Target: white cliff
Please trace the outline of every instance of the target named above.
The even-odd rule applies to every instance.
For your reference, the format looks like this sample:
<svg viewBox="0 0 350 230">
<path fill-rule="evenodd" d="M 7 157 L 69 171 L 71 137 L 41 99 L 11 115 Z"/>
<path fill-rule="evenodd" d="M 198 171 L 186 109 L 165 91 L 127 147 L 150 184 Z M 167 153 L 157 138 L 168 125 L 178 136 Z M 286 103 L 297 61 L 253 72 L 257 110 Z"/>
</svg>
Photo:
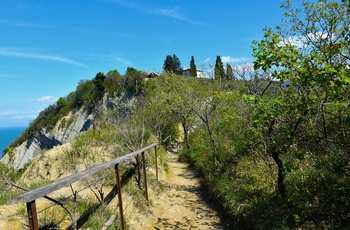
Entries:
<svg viewBox="0 0 350 230">
<path fill-rule="evenodd" d="M 20 145 L 13 149 L 13 153 L 5 154 L 1 160 L 5 164 L 11 166 L 17 169 L 23 168 L 25 164 L 31 161 L 37 155 L 43 150 L 47 149 L 51 149 L 57 146 L 68 142 L 78 136 L 83 132 L 89 129 L 94 119 L 93 113 L 89 113 L 83 109 L 81 109 L 74 113 L 72 112 L 68 115 L 60 119 L 52 130 L 48 130 L 44 128 L 37 132 L 34 137 L 24 142 Z"/>
<path fill-rule="evenodd" d="M 28 163 L 36 157 L 41 151 L 51 149 L 57 146 L 67 143 L 87 130 L 94 125 L 97 125 L 96 116 L 102 115 L 106 109 L 118 109 L 121 115 L 130 109 L 135 101 L 134 93 L 126 93 L 119 97 L 109 97 L 106 93 L 101 101 L 97 103 L 93 111 L 89 111 L 84 108 L 81 108 L 76 111 L 72 111 L 66 116 L 60 119 L 52 130 L 48 130 L 44 127 L 39 131 L 30 139 L 24 142 L 15 148 L 12 153 L 5 154 L 1 160 L 1 162 L 16 169 L 20 169 L 24 167 L 24 165 Z"/>
</svg>

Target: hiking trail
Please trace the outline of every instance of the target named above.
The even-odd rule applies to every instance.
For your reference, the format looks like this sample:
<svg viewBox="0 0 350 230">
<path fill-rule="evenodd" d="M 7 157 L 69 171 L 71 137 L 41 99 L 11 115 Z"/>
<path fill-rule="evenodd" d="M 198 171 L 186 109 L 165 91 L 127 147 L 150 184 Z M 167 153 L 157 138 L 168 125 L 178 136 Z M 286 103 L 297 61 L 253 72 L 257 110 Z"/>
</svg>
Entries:
<svg viewBox="0 0 350 230">
<path fill-rule="evenodd" d="M 150 192 L 150 199 L 153 201 L 149 208 L 149 213 L 147 216 L 137 217 L 128 220 L 128 225 L 129 229 L 199 229 L 203 230 L 208 229 L 227 229 L 220 218 L 220 214 L 216 211 L 213 205 L 205 201 L 204 189 L 195 173 L 188 168 L 188 164 L 179 162 L 177 153 L 168 152 L 166 157 L 169 168 L 168 172 L 163 171 L 159 176 L 159 180 L 165 185 L 165 189 L 157 195 L 154 191 Z"/>
</svg>

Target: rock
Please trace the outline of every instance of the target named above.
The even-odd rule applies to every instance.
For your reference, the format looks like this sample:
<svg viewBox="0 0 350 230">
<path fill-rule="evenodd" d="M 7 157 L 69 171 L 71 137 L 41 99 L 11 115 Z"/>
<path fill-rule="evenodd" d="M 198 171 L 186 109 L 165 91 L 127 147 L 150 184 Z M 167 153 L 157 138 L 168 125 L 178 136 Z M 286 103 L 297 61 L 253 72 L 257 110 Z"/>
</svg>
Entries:
<svg viewBox="0 0 350 230">
<path fill-rule="evenodd" d="M 96 125 L 97 121 L 95 119 L 96 115 L 101 115 L 108 108 L 117 108 L 122 113 L 128 111 L 136 99 L 130 93 L 118 98 L 114 97 L 110 97 L 106 93 L 103 98 L 96 106 L 93 111 L 88 111 L 83 107 L 76 111 L 72 111 L 66 116 L 60 119 L 52 130 L 48 130 L 47 128 L 43 128 L 36 133 L 32 138 L 15 147 L 13 157 L 6 153 L 0 161 L 6 165 L 14 167 L 16 169 L 20 169 L 24 167 L 24 165 L 34 159 L 41 151 L 51 149 L 55 147 L 69 142 L 86 131 L 91 127 Z"/>
</svg>

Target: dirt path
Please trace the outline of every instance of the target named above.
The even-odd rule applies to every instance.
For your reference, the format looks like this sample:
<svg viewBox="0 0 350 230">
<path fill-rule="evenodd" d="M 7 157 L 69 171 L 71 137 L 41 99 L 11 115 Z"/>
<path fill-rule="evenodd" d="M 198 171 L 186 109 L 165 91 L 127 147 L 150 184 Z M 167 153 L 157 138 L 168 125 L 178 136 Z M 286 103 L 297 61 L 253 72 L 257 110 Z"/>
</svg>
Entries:
<svg viewBox="0 0 350 230">
<path fill-rule="evenodd" d="M 129 223 L 129 229 L 202 229 L 225 229 L 224 225 L 221 221 L 217 212 L 204 201 L 203 194 L 203 190 L 198 179 L 193 172 L 188 169 L 188 165 L 183 163 L 178 162 L 178 155 L 173 153 L 168 153 L 167 160 L 169 166 L 169 170 L 167 173 L 163 172 L 158 178 L 166 185 L 166 189 L 157 196 L 152 193 L 153 206 L 150 208 L 151 214 L 142 220 L 131 220 Z"/>
</svg>

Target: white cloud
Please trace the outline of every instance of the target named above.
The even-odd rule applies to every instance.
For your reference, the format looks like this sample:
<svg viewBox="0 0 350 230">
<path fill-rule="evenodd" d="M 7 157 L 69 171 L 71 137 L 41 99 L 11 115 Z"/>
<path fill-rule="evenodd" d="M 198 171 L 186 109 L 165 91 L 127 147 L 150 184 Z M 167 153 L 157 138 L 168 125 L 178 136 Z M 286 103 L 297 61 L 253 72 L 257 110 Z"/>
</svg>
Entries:
<svg viewBox="0 0 350 230">
<path fill-rule="evenodd" d="M 37 117 L 37 114 L 33 115 L 29 115 L 21 116 L 16 116 L 12 117 L 12 119 L 16 120 L 29 119 L 27 118 L 34 119 Z"/>
<path fill-rule="evenodd" d="M 210 58 L 208 58 L 203 61 L 205 63 L 206 63 L 210 62 Z"/>
<path fill-rule="evenodd" d="M 7 117 L 6 119 L 16 120 L 20 120 L 35 119 L 38 115 L 39 112 L 32 111 L 26 112 L 19 112 L 9 111 L 7 112 L 0 112 L 0 117 Z"/>
<path fill-rule="evenodd" d="M 184 16 L 181 11 L 181 7 L 179 6 L 174 7 L 169 9 L 155 9 L 151 11 L 152 14 L 156 14 L 165 16 L 177 19 L 191 24 L 200 25 L 201 23 L 191 20 Z"/>
<path fill-rule="evenodd" d="M 35 111 L 19 112 L 12 111 L 8 111 L 6 112 L 0 112 L 0 116 L 7 116 L 22 117 L 26 117 L 24 116 L 30 117 L 35 116 L 41 111 Z"/>
<path fill-rule="evenodd" d="M 283 38 L 281 42 L 277 45 L 281 47 L 282 47 L 286 45 L 287 44 L 295 46 L 299 48 L 305 48 L 306 46 L 306 42 L 305 37 L 301 37 L 291 36 L 292 37 Z"/>
<path fill-rule="evenodd" d="M 57 98 L 55 98 L 51 96 L 44 96 L 39 98 L 35 101 L 42 102 L 53 102 L 57 101 Z"/>
<path fill-rule="evenodd" d="M 222 56 L 221 59 L 223 63 L 240 63 L 248 61 L 249 59 L 244 57 L 240 58 L 235 58 L 228 56 Z"/>
<path fill-rule="evenodd" d="M 88 68 L 88 66 L 76 61 L 62 57 L 53 55 L 49 55 L 36 53 L 27 52 L 23 52 L 11 49 L 5 48 L 0 48 L 0 55 L 5 56 L 9 56 L 25 58 L 39 59 L 48 60 L 66 63 L 80 66 L 86 68 Z"/>
<path fill-rule="evenodd" d="M 129 61 L 120 56 L 113 54 L 102 55 L 98 54 L 91 54 L 90 56 L 93 58 L 97 59 L 101 59 L 105 61 L 112 62 L 117 62 L 129 67 L 130 66 L 132 66 L 132 63 Z"/>
<path fill-rule="evenodd" d="M 308 46 L 308 41 L 318 41 L 322 39 L 325 39 L 329 37 L 329 34 L 321 32 L 317 32 L 315 33 L 310 33 L 306 35 L 295 36 L 291 36 L 286 38 L 282 38 L 281 42 L 277 45 L 281 46 L 285 46 L 287 44 L 296 46 L 298 48 L 307 48 Z M 330 38 L 335 39 L 336 39 L 336 36 L 334 35 Z"/>
<path fill-rule="evenodd" d="M 124 7 L 132 9 L 141 11 L 145 13 L 152 14 L 160 15 L 177 19 L 178 20 L 186 22 L 192 24 L 197 25 L 201 25 L 201 23 L 191 20 L 185 16 L 183 14 L 180 6 L 176 6 L 172 8 L 165 8 L 151 9 L 148 7 L 139 3 L 133 2 L 135 1 L 115 0 L 103 0 L 105 1 L 114 3 Z"/>
<path fill-rule="evenodd" d="M 6 112 L 0 112 L 0 116 L 4 116 L 13 115 L 19 114 L 19 112 L 15 112 L 10 111 Z"/>
<path fill-rule="evenodd" d="M 246 72 L 250 71 L 254 71 L 254 64 L 252 63 L 246 63 L 242 64 L 233 66 L 233 70 L 234 69 L 237 71 L 246 71 Z"/>
<path fill-rule="evenodd" d="M 108 55 L 110 56 L 105 56 L 111 58 L 113 60 L 123 64 L 123 65 L 130 66 L 132 65 L 131 62 L 130 62 L 123 58 L 119 56 L 113 55 Z"/>
</svg>

